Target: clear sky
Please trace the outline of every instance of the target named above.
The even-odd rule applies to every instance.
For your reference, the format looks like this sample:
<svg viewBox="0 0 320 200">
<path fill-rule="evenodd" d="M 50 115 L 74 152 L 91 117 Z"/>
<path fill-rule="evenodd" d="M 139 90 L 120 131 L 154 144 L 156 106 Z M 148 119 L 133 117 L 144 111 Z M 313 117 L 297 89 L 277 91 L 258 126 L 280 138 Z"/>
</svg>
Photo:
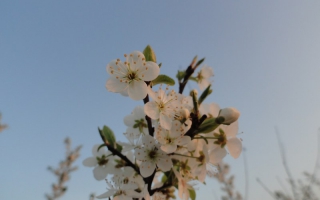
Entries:
<svg viewBox="0 0 320 200">
<path fill-rule="evenodd" d="M 289 165 L 295 178 L 300 178 L 303 170 L 312 171 L 316 159 L 317 141 L 317 130 L 320 126 L 320 14 L 320 1 L 200 1 L 82 1 L 76 0 L 64 1 L 60 0 L 50 1 L 18 1 L 1 0 L 0 5 L 0 110 L 3 122 L 9 124 L 9 128 L 0 134 L 0 199 L 44 199 L 44 194 L 50 191 L 50 184 L 56 180 L 46 169 L 49 165 L 55 166 L 64 156 L 63 140 L 67 135 L 71 138 L 74 146 L 82 143 L 81 157 L 76 163 L 80 169 L 71 175 L 68 191 L 62 200 L 87 199 L 90 193 L 100 194 L 105 192 L 106 183 L 94 181 L 92 170 L 81 165 L 82 160 L 91 155 L 91 149 L 94 144 L 101 143 L 97 128 L 107 124 L 113 129 L 119 140 L 126 141 L 122 135 L 126 128 L 123 122 L 123 117 L 131 112 L 136 105 L 142 105 L 142 101 L 137 102 L 117 94 L 107 92 L 105 85 L 108 75 L 105 68 L 108 62 L 134 50 L 142 50 L 149 43 L 156 52 L 158 62 L 162 62 L 161 72 L 174 77 L 178 69 L 185 69 L 195 55 L 206 57 L 205 64 L 213 67 L 215 75 L 213 85 L 213 94 L 206 102 L 216 102 L 222 107 L 234 106 L 240 110 L 240 135 L 246 148 L 249 176 L 249 200 L 266 200 L 271 199 L 255 180 L 258 176 L 271 190 L 281 188 L 275 177 L 279 177 L 285 182 L 286 176 L 282 166 L 274 128 L 278 127 L 285 145 Z M 244 195 L 245 181 L 243 156 L 235 160 L 229 157 L 225 160 L 231 164 L 232 173 L 236 175 L 236 187 Z M 215 181 L 208 181 L 207 186 L 200 186 L 199 199 L 210 199 L 221 194 Z M 193 83 L 186 88 L 197 87 Z"/>
</svg>

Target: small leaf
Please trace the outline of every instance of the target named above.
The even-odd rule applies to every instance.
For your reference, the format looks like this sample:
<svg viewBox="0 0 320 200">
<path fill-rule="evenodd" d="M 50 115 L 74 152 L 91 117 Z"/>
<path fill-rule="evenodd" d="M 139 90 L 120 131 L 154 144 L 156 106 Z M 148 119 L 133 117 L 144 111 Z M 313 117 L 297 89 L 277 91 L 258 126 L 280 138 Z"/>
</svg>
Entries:
<svg viewBox="0 0 320 200">
<path fill-rule="evenodd" d="M 191 191 L 190 189 L 188 190 L 190 195 L 191 200 L 195 200 L 196 198 L 196 194 L 195 190 L 192 189 Z"/>
<path fill-rule="evenodd" d="M 159 75 L 157 78 L 152 81 L 152 84 L 153 86 L 159 84 L 163 83 L 161 84 L 166 84 L 172 86 L 176 83 L 175 82 L 173 79 L 166 75 Z"/>
<path fill-rule="evenodd" d="M 158 65 L 160 69 L 162 65 L 162 64 L 163 63 L 159 63 Z"/>
<path fill-rule="evenodd" d="M 190 80 L 197 82 L 198 82 L 198 79 L 195 77 L 191 77 L 193 76 L 189 77 L 189 81 Z"/>
<path fill-rule="evenodd" d="M 104 146 L 108 146 L 106 144 L 102 144 L 98 147 L 97 152 Z"/>
<path fill-rule="evenodd" d="M 148 61 L 156 62 L 156 56 L 153 50 L 150 45 L 147 45 L 143 52 L 143 53 L 147 62 Z"/>
<path fill-rule="evenodd" d="M 203 92 L 200 97 L 198 103 L 199 101 L 199 105 L 204 101 L 206 97 L 212 93 L 212 90 L 210 89 L 211 85 L 209 85 Z"/>
<path fill-rule="evenodd" d="M 123 148 L 120 144 L 116 143 L 116 149 L 120 152 L 121 152 Z"/>
<path fill-rule="evenodd" d="M 102 130 L 99 129 L 99 132 L 102 138 L 107 145 L 111 145 L 109 146 L 115 147 L 115 142 L 116 140 L 113 132 L 108 126 L 104 126 Z"/>
<path fill-rule="evenodd" d="M 185 77 L 186 72 L 184 71 L 178 71 L 178 74 L 177 72 L 176 78 L 177 78 L 179 82 Z"/>
<path fill-rule="evenodd" d="M 215 118 L 207 118 L 200 126 L 198 130 L 197 129 L 197 133 L 207 133 L 211 132 L 217 128 L 220 124 L 217 123 Z"/>
<path fill-rule="evenodd" d="M 205 59 L 206 58 L 204 58 L 203 58 L 197 62 L 195 66 L 196 69 Z"/>
</svg>

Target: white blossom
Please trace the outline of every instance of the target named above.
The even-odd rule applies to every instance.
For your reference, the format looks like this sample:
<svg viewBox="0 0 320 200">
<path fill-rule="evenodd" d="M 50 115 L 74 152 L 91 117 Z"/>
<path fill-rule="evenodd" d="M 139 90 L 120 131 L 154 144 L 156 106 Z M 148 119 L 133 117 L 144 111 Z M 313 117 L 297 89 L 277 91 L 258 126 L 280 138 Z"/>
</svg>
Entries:
<svg viewBox="0 0 320 200">
<path fill-rule="evenodd" d="M 160 71 L 159 67 L 156 63 L 149 61 L 145 61 L 145 57 L 142 53 L 138 51 L 134 51 L 128 55 L 125 54 L 126 60 L 127 61 L 123 62 L 119 59 L 111 61 L 107 66 L 107 71 L 111 76 L 106 83 L 106 87 L 109 91 L 123 94 L 124 95 L 129 95 L 129 97 L 135 100 L 140 100 L 146 97 L 147 93 L 147 85 L 144 81 L 152 81 L 158 76 Z"/>
<path fill-rule="evenodd" d="M 152 99 L 154 101 L 151 101 L 145 104 L 144 109 L 145 113 L 152 119 L 157 120 L 159 120 L 161 126 L 164 128 L 169 130 L 171 127 L 171 125 L 175 115 L 175 112 L 179 109 L 179 105 L 177 99 L 177 95 L 175 95 L 175 93 L 170 92 L 166 94 L 168 87 L 167 87 L 165 92 L 160 86 L 158 92 L 154 92 L 151 88 L 148 88 L 148 93 Z"/>
<path fill-rule="evenodd" d="M 214 75 L 213 70 L 212 68 L 206 65 L 198 72 L 197 78 L 198 82 L 198 87 L 199 85 L 200 90 L 204 90 L 206 88 L 211 84 L 210 77 Z"/>
<path fill-rule="evenodd" d="M 142 137 L 142 142 L 144 146 L 139 148 L 135 149 L 135 158 L 141 161 L 140 168 L 140 172 L 143 177 L 149 177 L 153 173 L 156 168 L 156 166 L 161 170 L 164 172 L 169 171 L 172 167 L 172 162 L 170 158 L 166 153 L 161 150 L 159 145 L 157 144 L 156 144 L 155 140 L 152 136 L 148 135 Z"/>
<path fill-rule="evenodd" d="M 96 180 L 101 180 L 105 179 L 108 174 L 114 174 L 118 172 L 118 171 L 115 167 L 114 156 L 111 155 L 110 152 L 107 152 L 104 147 L 100 148 L 98 152 L 98 147 L 101 145 L 95 145 L 92 150 L 92 152 L 93 156 L 91 157 L 86 158 L 83 162 L 83 165 L 89 167 L 94 167 L 93 172 L 94 176 Z"/>
</svg>

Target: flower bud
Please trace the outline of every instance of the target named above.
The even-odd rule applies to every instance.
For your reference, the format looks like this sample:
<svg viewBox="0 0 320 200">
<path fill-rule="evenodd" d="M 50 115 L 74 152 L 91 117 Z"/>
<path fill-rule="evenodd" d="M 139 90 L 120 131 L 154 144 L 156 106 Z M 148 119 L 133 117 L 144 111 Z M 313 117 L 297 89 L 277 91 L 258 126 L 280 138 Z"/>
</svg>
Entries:
<svg viewBox="0 0 320 200">
<path fill-rule="evenodd" d="M 230 108 L 225 108 L 220 110 L 219 115 L 216 121 L 217 121 L 217 123 L 228 125 L 234 122 L 239 118 L 240 114 L 240 113 L 236 108 L 228 107 Z"/>
</svg>

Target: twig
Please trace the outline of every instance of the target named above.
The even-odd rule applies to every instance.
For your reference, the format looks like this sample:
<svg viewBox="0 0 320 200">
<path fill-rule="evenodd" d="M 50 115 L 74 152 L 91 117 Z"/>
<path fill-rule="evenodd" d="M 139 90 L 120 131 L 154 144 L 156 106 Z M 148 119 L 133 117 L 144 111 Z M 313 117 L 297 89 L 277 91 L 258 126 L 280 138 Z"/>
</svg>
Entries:
<svg viewBox="0 0 320 200">
<path fill-rule="evenodd" d="M 259 178 L 256 179 L 256 180 L 263 188 L 272 198 L 276 200 L 276 198 L 272 192 L 261 182 Z"/>
<path fill-rule="evenodd" d="M 320 129 L 318 129 L 318 144 L 317 148 L 318 147 L 316 160 L 313 172 L 311 176 L 310 177 L 310 181 L 307 187 L 308 190 L 310 190 L 312 185 L 313 185 L 316 180 L 316 173 L 318 169 L 318 168 L 320 165 L 319 161 L 320 157 Z"/>
<path fill-rule="evenodd" d="M 284 191 L 286 196 L 288 196 L 288 191 L 284 184 L 283 184 L 278 176 L 276 178 L 278 182 Z"/>
<path fill-rule="evenodd" d="M 284 146 L 282 143 L 279 132 L 278 131 L 277 127 L 275 127 L 276 135 L 277 135 L 278 143 L 280 150 L 282 161 L 284 167 L 286 172 L 289 179 L 289 183 L 290 183 L 294 199 L 297 200 L 298 200 L 298 194 L 295 192 L 297 191 L 296 187 L 295 182 L 292 176 L 286 161 L 286 158 Z"/>
</svg>

